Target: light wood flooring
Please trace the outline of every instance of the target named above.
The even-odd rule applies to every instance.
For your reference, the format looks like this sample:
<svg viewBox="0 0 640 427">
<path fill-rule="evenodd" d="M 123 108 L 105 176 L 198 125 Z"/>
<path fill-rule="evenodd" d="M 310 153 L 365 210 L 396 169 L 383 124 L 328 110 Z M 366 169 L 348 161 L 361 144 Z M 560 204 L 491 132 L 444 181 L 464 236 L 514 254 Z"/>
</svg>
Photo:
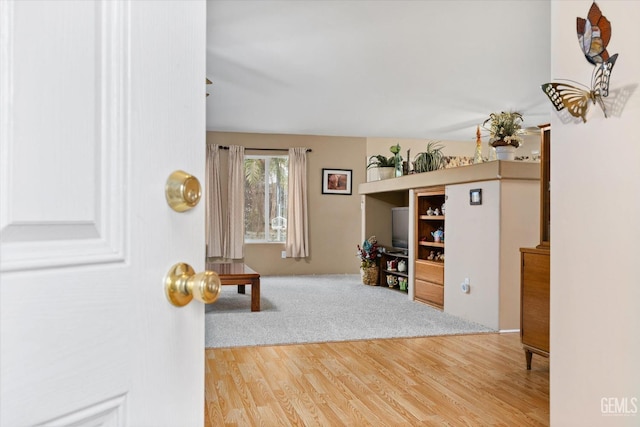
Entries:
<svg viewBox="0 0 640 427">
<path fill-rule="evenodd" d="M 289 426 L 416 426 L 545 426 L 549 424 L 549 361 L 534 354 L 532 371 L 527 371 L 519 334 L 510 333 L 400 339 L 370 340 L 314 344 L 206 349 L 205 412 L 206 426 Z"/>
</svg>

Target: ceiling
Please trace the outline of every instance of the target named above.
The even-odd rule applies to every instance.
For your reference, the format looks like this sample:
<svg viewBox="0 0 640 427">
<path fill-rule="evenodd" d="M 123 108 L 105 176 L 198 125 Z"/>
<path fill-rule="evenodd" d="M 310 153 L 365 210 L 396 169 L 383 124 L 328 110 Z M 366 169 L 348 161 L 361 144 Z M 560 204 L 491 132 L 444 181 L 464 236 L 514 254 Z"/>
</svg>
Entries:
<svg viewBox="0 0 640 427">
<path fill-rule="evenodd" d="M 513 110 L 523 113 L 525 127 L 550 122 L 551 106 L 539 86 L 550 80 L 550 4 L 549 0 L 447 1 L 371 1 L 361 0 L 237 1 L 207 0 L 207 77 L 214 83 L 207 87 L 207 129 L 219 131 L 376 137 L 423 138 L 457 141 L 474 140 L 476 128 L 491 112 Z"/>
</svg>

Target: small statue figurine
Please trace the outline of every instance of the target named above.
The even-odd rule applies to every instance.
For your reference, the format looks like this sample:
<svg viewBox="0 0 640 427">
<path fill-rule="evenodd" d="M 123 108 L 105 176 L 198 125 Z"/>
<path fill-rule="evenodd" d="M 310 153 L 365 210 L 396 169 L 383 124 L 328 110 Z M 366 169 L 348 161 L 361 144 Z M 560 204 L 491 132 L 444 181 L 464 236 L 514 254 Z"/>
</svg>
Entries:
<svg viewBox="0 0 640 427">
<path fill-rule="evenodd" d="M 432 208 L 430 207 L 429 207 L 426 213 L 429 216 L 433 216 L 434 214 L 434 212 Z"/>
<path fill-rule="evenodd" d="M 443 203 L 441 207 L 441 212 L 444 217 L 445 214 L 445 203 Z"/>
<path fill-rule="evenodd" d="M 430 251 L 430 253 L 427 259 L 430 260 L 435 260 L 435 251 Z"/>
<path fill-rule="evenodd" d="M 476 147 L 473 162 L 473 164 L 483 163 L 482 150 L 482 145 L 480 129 L 479 125 L 477 126 L 476 137 Z"/>
<path fill-rule="evenodd" d="M 444 231 L 442 227 L 439 228 L 439 229 L 431 233 L 434 239 L 434 242 L 439 242 L 444 241 Z"/>
<path fill-rule="evenodd" d="M 434 213 L 435 216 L 439 216 L 440 214 L 440 212 L 438 208 L 436 208 L 433 213 Z"/>
</svg>

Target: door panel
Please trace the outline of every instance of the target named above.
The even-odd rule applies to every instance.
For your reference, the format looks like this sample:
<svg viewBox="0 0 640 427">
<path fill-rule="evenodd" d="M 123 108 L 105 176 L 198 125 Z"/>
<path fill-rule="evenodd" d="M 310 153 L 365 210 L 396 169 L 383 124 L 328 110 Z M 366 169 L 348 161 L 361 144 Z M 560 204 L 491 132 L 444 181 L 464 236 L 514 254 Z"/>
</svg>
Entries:
<svg viewBox="0 0 640 427">
<path fill-rule="evenodd" d="M 0 133 L 0 210 L 0 426 L 64 425 L 165 426 L 203 424 L 204 308 L 196 302 L 180 309 L 170 305 L 164 295 L 163 276 L 175 262 L 187 262 L 200 271 L 204 265 L 204 205 L 180 215 L 166 206 L 164 184 L 172 170 L 183 169 L 203 180 L 205 138 L 205 1 L 181 2 L 77 1 L 65 2 L 0 0 Z"/>
<path fill-rule="evenodd" d="M 3 99 L 2 118 L 2 242 L 5 248 L 1 262 L 3 271 L 124 261 L 125 192 L 121 192 L 125 171 L 120 165 L 127 164 L 125 149 L 126 116 L 122 114 L 127 104 L 126 93 L 120 90 L 125 84 L 129 52 L 125 47 L 126 21 L 119 18 L 126 9 L 121 2 L 92 3 L 22 2 L 2 2 L 2 27 L 7 29 L 3 38 L 2 85 Z"/>
</svg>

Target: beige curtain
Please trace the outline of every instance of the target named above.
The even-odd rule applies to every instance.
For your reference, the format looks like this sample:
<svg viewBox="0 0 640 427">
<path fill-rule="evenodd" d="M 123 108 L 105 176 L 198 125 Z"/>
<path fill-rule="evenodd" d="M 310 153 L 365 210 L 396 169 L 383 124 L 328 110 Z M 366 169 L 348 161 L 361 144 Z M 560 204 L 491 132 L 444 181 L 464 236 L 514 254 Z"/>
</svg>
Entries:
<svg viewBox="0 0 640 427">
<path fill-rule="evenodd" d="M 287 257 L 302 258 L 309 256 L 308 228 L 307 181 L 307 169 L 306 148 L 289 148 L 289 155 L 288 201 L 286 253 Z"/>
<path fill-rule="evenodd" d="M 221 257 L 223 254 L 223 219 L 221 194 L 220 171 L 220 150 L 218 145 L 214 144 L 207 144 L 206 157 L 206 219 L 206 257 Z"/>
<path fill-rule="evenodd" d="M 224 257 L 231 259 L 240 259 L 244 257 L 244 147 L 231 145 L 229 148 L 229 187 L 224 239 Z"/>
</svg>

